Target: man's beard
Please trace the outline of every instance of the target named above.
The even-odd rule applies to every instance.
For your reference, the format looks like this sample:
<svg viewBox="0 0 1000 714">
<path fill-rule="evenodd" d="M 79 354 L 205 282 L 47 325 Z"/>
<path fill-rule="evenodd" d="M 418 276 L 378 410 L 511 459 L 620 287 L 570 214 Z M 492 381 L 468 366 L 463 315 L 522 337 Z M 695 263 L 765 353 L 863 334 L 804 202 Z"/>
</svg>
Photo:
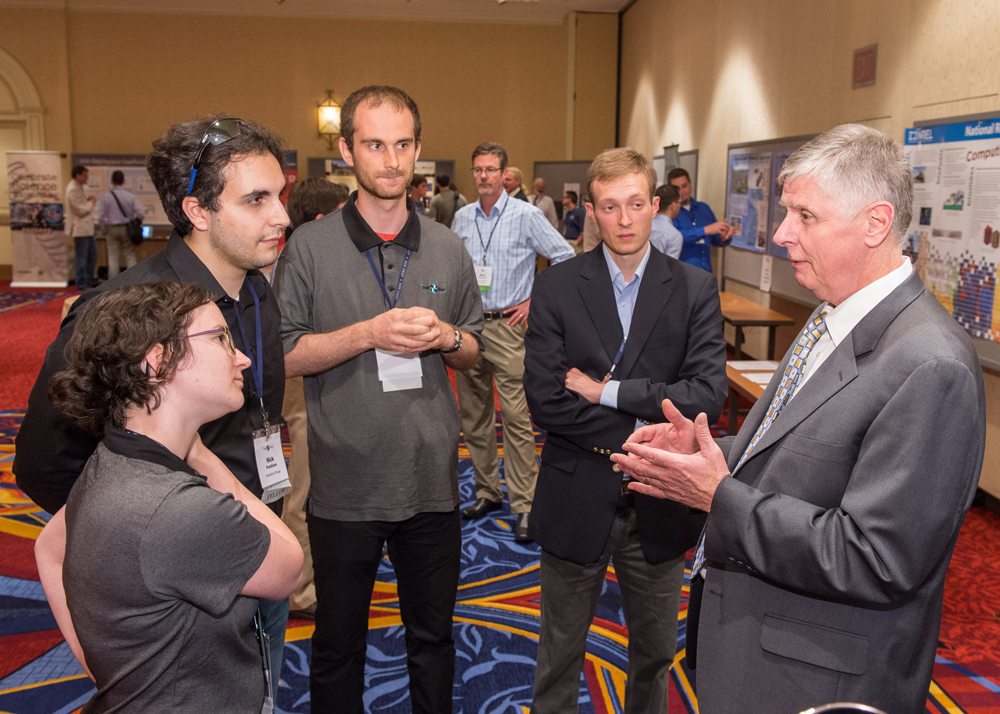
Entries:
<svg viewBox="0 0 1000 714">
<path fill-rule="evenodd" d="M 397 172 L 385 172 L 378 174 L 373 174 L 355 164 L 354 170 L 356 178 L 360 187 L 370 194 L 380 199 L 387 200 L 397 200 L 404 196 L 414 173 L 414 167 L 412 166 Z M 405 180 L 400 183 L 398 189 L 393 190 L 380 186 L 377 180 L 380 177 L 387 177 L 403 176 Z"/>
<path fill-rule="evenodd" d="M 272 256 L 270 251 L 266 254 L 258 254 L 254 249 L 260 241 L 278 236 L 262 236 L 250 246 L 240 239 L 232 232 L 220 226 L 213 225 L 213 229 L 209 231 L 210 244 L 215 251 L 225 257 L 228 263 L 242 270 L 250 270 L 262 268 L 273 263 L 277 257 L 277 249 L 275 248 Z"/>
</svg>

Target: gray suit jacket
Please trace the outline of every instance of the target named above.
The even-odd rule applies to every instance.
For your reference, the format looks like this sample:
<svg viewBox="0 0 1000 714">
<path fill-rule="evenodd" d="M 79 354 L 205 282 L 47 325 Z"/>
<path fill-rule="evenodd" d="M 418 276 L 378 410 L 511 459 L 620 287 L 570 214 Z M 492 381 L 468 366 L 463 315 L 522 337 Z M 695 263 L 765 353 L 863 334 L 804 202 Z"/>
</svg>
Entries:
<svg viewBox="0 0 1000 714">
<path fill-rule="evenodd" d="M 977 486 L 985 443 L 985 397 L 980 364 L 970 339 L 914 274 L 863 318 L 777 418 L 735 477 L 724 479 L 715 496 L 706 529 L 706 555 L 709 561 L 699 629 L 698 692 L 703 714 L 795 712 L 834 701 L 856 701 L 897 714 L 924 712 L 940 625 L 945 575 L 959 530 Z M 764 415 L 780 380 L 780 368 L 737 436 L 722 441 L 733 469 Z"/>
</svg>

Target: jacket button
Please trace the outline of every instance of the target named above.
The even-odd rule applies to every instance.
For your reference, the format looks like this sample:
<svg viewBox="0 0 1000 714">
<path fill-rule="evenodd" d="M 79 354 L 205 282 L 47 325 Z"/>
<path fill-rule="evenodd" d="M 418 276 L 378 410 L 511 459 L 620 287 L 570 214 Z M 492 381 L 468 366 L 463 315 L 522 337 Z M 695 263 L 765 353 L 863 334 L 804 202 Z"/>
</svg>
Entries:
<svg viewBox="0 0 1000 714">
<path fill-rule="evenodd" d="M 594 447 L 593 450 L 593 452 L 598 452 L 598 448 L 596 447 Z"/>
</svg>

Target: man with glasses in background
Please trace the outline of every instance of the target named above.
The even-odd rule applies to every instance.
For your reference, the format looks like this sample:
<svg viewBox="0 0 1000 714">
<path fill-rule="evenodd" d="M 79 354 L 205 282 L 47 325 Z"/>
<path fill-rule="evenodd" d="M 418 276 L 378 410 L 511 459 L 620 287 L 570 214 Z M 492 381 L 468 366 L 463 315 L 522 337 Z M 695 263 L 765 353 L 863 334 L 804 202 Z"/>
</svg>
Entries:
<svg viewBox="0 0 1000 714">
<path fill-rule="evenodd" d="M 510 197 L 505 189 L 504 172 L 507 168 L 507 153 L 501 145 L 487 142 L 479 145 L 472 154 L 473 174 L 480 200 L 457 211 L 451 229 L 462 238 L 476 268 L 483 303 L 485 322 L 483 333 L 485 350 L 477 367 L 456 375 L 464 436 L 475 469 L 476 502 L 462 511 L 463 518 L 476 519 L 502 507 L 498 452 L 495 429 L 494 377 L 501 404 L 505 460 L 505 475 L 512 514 L 516 514 L 515 540 L 529 543 L 528 522 L 538 472 L 534 437 L 522 382 L 524 370 L 524 342 L 537 252 L 557 264 L 575 256 L 575 252 L 536 206 Z"/>
<path fill-rule="evenodd" d="M 173 280 L 200 285 L 212 292 L 238 348 L 253 361 L 244 375 L 244 407 L 200 428 L 202 441 L 254 495 L 277 506 L 287 486 L 287 477 L 258 471 L 257 451 L 274 444 L 277 434 L 284 391 L 284 365 L 278 331 L 280 316 L 274 292 L 258 269 L 276 261 L 279 240 L 289 219 L 278 198 L 284 187 L 282 139 L 258 124 L 229 117 L 212 117 L 173 125 L 154 144 L 146 166 L 174 230 L 164 250 L 79 297 L 50 347 L 29 399 L 29 405 L 17 437 L 14 467 L 18 487 L 51 514 L 61 507 L 100 439 L 81 430 L 56 411 L 47 394 L 51 377 L 66 367 L 64 353 L 84 304 L 102 292 L 127 285 Z M 288 606 L 288 599 L 278 602 L 260 600 L 264 631 L 271 637 L 270 663 L 275 688 L 280 674 Z"/>
</svg>

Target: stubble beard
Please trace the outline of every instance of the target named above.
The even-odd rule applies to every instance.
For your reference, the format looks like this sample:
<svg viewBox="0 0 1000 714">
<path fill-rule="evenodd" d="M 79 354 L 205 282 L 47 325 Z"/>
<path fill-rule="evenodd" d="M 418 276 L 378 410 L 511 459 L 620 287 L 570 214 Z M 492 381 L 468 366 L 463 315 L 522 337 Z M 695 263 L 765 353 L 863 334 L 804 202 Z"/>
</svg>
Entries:
<svg viewBox="0 0 1000 714">
<path fill-rule="evenodd" d="M 367 193 L 376 198 L 388 201 L 398 200 L 405 197 L 407 188 L 414 175 L 414 167 L 411 166 L 396 173 L 372 174 L 356 165 L 354 169 L 356 178 L 360 187 Z M 404 180 L 400 182 L 399 189 L 394 192 L 380 186 L 377 180 L 380 176 L 387 177 L 402 176 Z"/>
<path fill-rule="evenodd" d="M 258 253 L 253 247 L 248 247 L 245 241 L 230 231 L 213 224 L 212 228 L 209 232 L 209 239 L 212 249 L 217 253 L 224 256 L 230 264 L 242 270 L 251 270 L 263 268 L 275 262 L 278 254 L 277 247 L 269 251 L 266 255 Z M 273 236 L 261 236 L 254 241 L 253 246 L 259 245 L 260 241 L 280 236 L 278 234 Z"/>
</svg>

